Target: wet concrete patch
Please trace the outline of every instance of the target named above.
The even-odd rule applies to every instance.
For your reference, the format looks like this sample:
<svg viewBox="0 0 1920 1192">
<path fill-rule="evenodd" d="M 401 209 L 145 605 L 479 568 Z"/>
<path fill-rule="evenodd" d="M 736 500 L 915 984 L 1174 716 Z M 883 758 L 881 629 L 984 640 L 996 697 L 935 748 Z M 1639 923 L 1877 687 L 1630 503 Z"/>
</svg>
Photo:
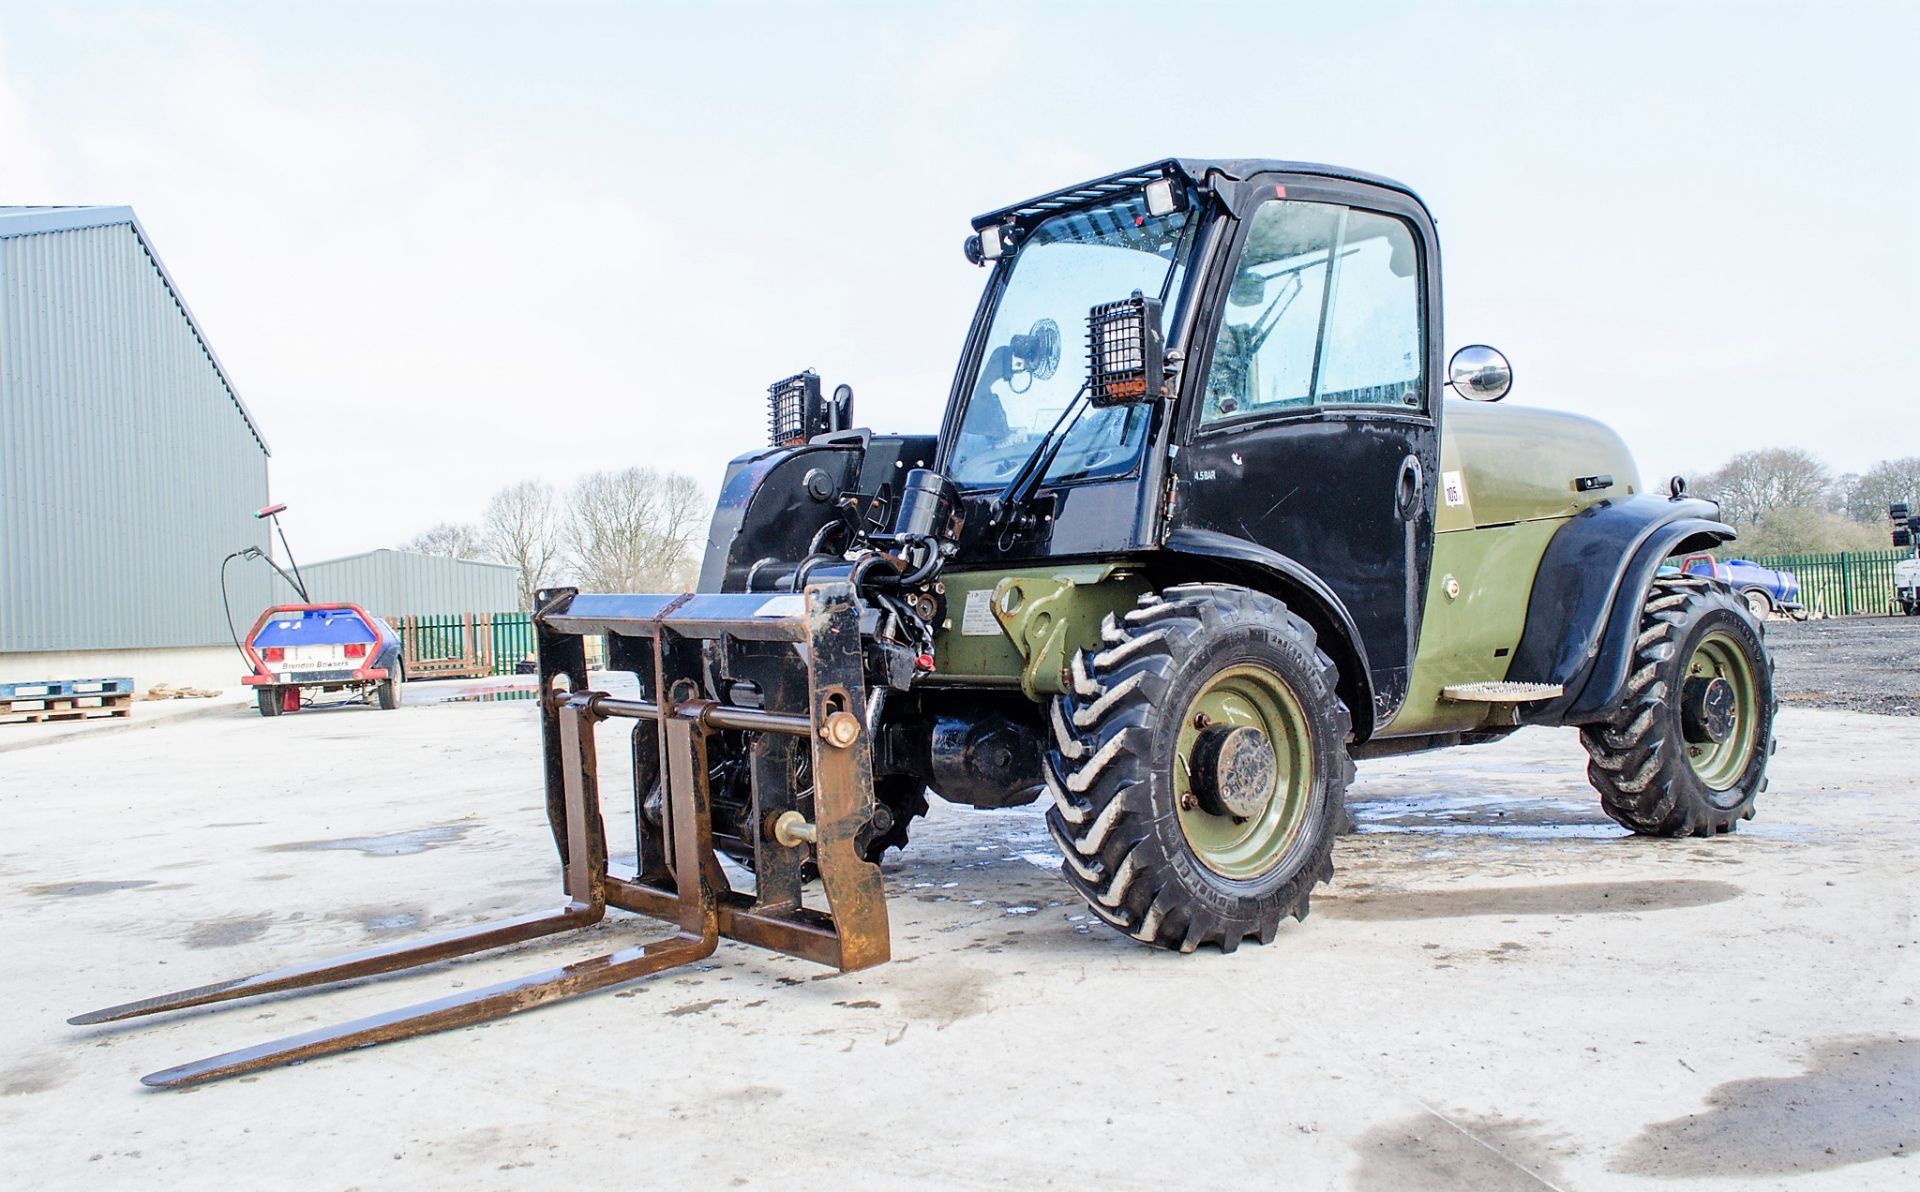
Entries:
<svg viewBox="0 0 1920 1192">
<path fill-rule="evenodd" d="M 675 1017 L 704 1013 L 716 1006 L 725 1003 L 728 999 L 720 998 L 685 1004 L 665 1012 L 666 1016 Z"/>
<path fill-rule="evenodd" d="M 1743 892 L 1737 884 L 1718 880 L 1682 879 L 1579 883 L 1518 887 L 1451 888 L 1316 898 L 1313 911 L 1328 918 L 1351 920 L 1414 920 L 1479 916 L 1564 915 L 1630 913 L 1698 907 L 1731 900 Z"/>
<path fill-rule="evenodd" d="M 368 856 L 381 857 L 411 855 L 458 842 L 472 830 L 468 825 L 444 825 L 383 835 L 285 843 L 265 847 L 263 851 L 277 852 L 358 851 Z"/>
<path fill-rule="evenodd" d="M 69 1074 L 66 1066 L 55 1059 L 39 1059 L 14 1064 L 0 1070 L 0 1097 L 27 1096 L 49 1091 L 65 1083 Z"/>
<path fill-rule="evenodd" d="M 453 696 L 439 702 L 452 703 L 522 701 L 533 701 L 539 693 L 532 689 L 511 689 L 485 692 L 473 694 Z"/>
<path fill-rule="evenodd" d="M 265 934 L 274 919 L 271 913 L 248 916 L 232 916 L 199 924 L 182 935 L 183 944 L 189 949 L 211 949 L 235 946 L 253 941 Z"/>
<path fill-rule="evenodd" d="M 1920 1158 L 1907 1158 L 1920 1149 L 1920 1038 L 1857 1037 L 1827 1040 L 1815 1045 L 1800 1074 L 1786 1077 L 1758 1077 L 1724 1083 L 1708 1094 L 1706 1111 L 1651 1124 L 1612 1161 L 1612 1171 L 1669 1178 L 1737 1178 L 1817 1172 L 1887 1158 L 1910 1162 L 1912 1178 L 1920 1182 Z"/>
<path fill-rule="evenodd" d="M 95 881 L 29 886 L 25 892 L 30 895 L 44 897 L 66 897 L 89 896 L 153 886 L 156 882 L 149 880 L 126 880 L 122 881 Z"/>
<path fill-rule="evenodd" d="M 1348 807 L 1358 832 L 1365 834 L 1405 833 L 1444 836 L 1482 836 L 1512 839 L 1618 839 L 1628 834 L 1589 802 L 1533 797 L 1520 797 L 1453 790 L 1412 796 L 1349 801 Z"/>
<path fill-rule="evenodd" d="M 377 934 L 407 930 L 419 927 L 425 918 L 420 912 L 389 909 L 359 914 L 354 918 L 366 932 Z"/>
<path fill-rule="evenodd" d="M 1563 1186 L 1557 1160 L 1570 1149 L 1564 1139 L 1542 1133 L 1538 1122 L 1488 1118 L 1445 1119 L 1429 1112 L 1397 1122 L 1386 1123 L 1364 1134 L 1355 1145 L 1362 1159 L 1351 1186 L 1365 1192 L 1394 1192 L 1470 1188 L 1480 1192 L 1515 1192 Z"/>
</svg>

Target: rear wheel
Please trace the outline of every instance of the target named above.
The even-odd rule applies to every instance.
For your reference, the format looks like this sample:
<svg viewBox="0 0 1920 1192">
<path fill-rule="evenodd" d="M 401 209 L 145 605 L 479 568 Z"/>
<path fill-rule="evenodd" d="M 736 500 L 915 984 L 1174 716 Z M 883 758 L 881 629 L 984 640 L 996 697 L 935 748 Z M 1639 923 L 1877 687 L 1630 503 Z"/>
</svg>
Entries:
<svg viewBox="0 0 1920 1192">
<path fill-rule="evenodd" d="M 1748 588 L 1742 594 L 1743 600 L 1756 619 L 1764 623 L 1773 612 L 1773 603 L 1768 593 L 1758 588 Z"/>
<path fill-rule="evenodd" d="M 384 710 L 395 710 L 401 705 L 401 692 L 404 680 L 400 658 L 396 655 L 388 667 L 389 676 L 378 683 L 377 692 L 378 706 Z"/>
<path fill-rule="evenodd" d="M 277 688 L 263 686 L 257 689 L 257 701 L 259 714 L 264 717 L 271 717 L 279 715 L 281 711 L 281 694 Z"/>
<path fill-rule="evenodd" d="M 1739 820 L 1753 818 L 1755 800 L 1766 788 L 1765 769 L 1775 746 L 1773 723 L 1779 706 L 1773 690 L 1773 662 L 1747 605 L 1723 590 L 1655 585 L 1645 604 L 1635 658 L 1623 699 L 1608 724 L 1584 727 L 1580 734 L 1590 756 L 1589 777 L 1610 817 L 1637 833 L 1661 836 L 1705 836 L 1734 830 Z"/>
<path fill-rule="evenodd" d="M 1078 651 L 1071 664 L 1072 690 L 1052 701 L 1045 777 L 1054 802 L 1046 820 L 1064 859 L 1063 874 L 1099 918 L 1144 942 L 1185 952 L 1207 943 L 1232 952 L 1245 937 L 1270 942 L 1284 917 L 1305 918 L 1312 888 L 1332 875 L 1331 850 L 1353 768 L 1346 746 L 1351 717 L 1336 693 L 1336 670 L 1307 624 L 1272 597 L 1235 586 L 1185 585 L 1143 597 L 1140 606 L 1103 624 L 1103 649 L 1090 657 Z"/>
</svg>

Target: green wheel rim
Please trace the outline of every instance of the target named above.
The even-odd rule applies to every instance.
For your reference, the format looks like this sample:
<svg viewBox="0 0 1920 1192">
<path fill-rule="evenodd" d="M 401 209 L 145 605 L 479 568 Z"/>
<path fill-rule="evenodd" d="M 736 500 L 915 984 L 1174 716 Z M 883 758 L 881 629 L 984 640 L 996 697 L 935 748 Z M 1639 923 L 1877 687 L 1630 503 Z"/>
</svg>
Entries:
<svg viewBox="0 0 1920 1192">
<path fill-rule="evenodd" d="M 1684 679 L 1717 677 L 1726 681 L 1734 691 L 1733 726 L 1726 740 L 1720 742 L 1686 743 L 1689 762 L 1699 779 L 1711 789 L 1724 792 L 1734 787 L 1745 774 L 1755 748 L 1758 729 L 1758 693 L 1752 666 L 1746 651 L 1727 632 L 1716 630 L 1701 637 L 1688 661 Z"/>
<path fill-rule="evenodd" d="M 1213 872 L 1228 879 L 1246 881 L 1271 873 L 1303 839 L 1313 785 L 1312 753 L 1307 720 L 1296 697 L 1276 673 L 1261 665 L 1243 664 L 1223 669 L 1209 678 L 1184 711 L 1176 748 L 1174 786 L 1181 828 L 1196 857 Z M 1191 762 L 1205 717 L 1205 724 L 1255 727 L 1262 731 L 1274 748 L 1274 785 L 1262 809 L 1243 819 L 1211 813 L 1202 806 L 1192 791 Z"/>
</svg>

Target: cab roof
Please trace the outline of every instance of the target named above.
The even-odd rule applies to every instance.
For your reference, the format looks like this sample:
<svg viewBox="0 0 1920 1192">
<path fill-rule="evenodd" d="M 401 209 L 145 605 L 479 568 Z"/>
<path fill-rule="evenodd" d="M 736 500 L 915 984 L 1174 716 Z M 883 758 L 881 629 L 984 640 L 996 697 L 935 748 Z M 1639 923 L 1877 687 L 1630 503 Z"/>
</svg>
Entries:
<svg viewBox="0 0 1920 1192">
<path fill-rule="evenodd" d="M 971 222 L 976 230 L 995 224 L 1033 221 L 1053 213 L 1138 189 L 1161 177 L 1175 177 L 1193 185 L 1209 186 L 1216 177 L 1235 182 L 1261 173 L 1305 174 L 1361 182 L 1401 192 L 1425 208 L 1417 193 L 1401 182 L 1363 171 L 1333 165 L 1259 158 L 1231 159 L 1167 158 L 1048 193 L 977 216 Z"/>
</svg>

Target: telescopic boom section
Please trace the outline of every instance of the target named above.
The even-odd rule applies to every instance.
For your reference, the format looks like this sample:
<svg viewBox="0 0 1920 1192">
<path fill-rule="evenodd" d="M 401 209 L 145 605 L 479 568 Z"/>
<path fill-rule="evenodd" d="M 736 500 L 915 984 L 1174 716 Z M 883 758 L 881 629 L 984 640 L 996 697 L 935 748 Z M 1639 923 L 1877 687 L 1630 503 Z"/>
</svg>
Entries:
<svg viewBox="0 0 1920 1192">
<path fill-rule="evenodd" d="M 725 936 L 851 971 L 886 961 L 890 952 L 883 883 L 877 866 L 860 859 L 855 837 L 875 813 L 866 725 L 859 614 L 851 586 L 836 582 L 770 601 L 764 596 L 581 596 L 571 589 L 543 592 L 535 619 L 549 817 L 563 858 L 565 903 L 555 910 L 486 923 L 412 943 L 371 949 L 94 1011 L 69 1020 L 82 1026 L 404 971 L 598 923 L 609 906 L 673 921 L 679 929 L 668 937 L 509 981 L 173 1067 L 142 1078 L 150 1086 L 179 1087 L 497 1018 L 704 959 Z M 662 832 L 652 841 L 642 829 L 637 870 L 612 874 L 600 803 L 593 729 L 606 719 L 636 720 L 636 763 L 651 763 L 655 745 L 659 762 L 635 766 L 636 807 L 656 771 L 664 788 Z M 706 746 L 716 732 L 743 733 L 750 742 L 756 825 L 756 889 L 751 895 L 731 890 L 714 854 Z M 769 644 L 792 673 L 764 684 L 799 706 L 752 708 L 721 703 L 702 691 L 705 654 L 734 640 Z M 617 699 L 588 687 L 583 636 L 605 633 L 614 664 L 647 662 L 642 699 Z M 828 908 L 824 912 L 801 905 L 802 864 L 810 855 L 821 877 Z M 810 750 L 812 790 L 796 788 L 796 751 Z"/>
</svg>

